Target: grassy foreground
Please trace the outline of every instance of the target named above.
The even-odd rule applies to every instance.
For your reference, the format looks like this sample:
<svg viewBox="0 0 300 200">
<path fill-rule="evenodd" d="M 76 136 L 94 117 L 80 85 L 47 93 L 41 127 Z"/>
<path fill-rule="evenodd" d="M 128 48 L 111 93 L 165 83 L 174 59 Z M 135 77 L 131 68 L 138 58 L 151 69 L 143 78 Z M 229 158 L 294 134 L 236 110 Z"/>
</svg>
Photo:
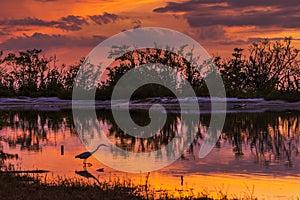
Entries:
<svg viewBox="0 0 300 200">
<path fill-rule="evenodd" d="M 77 200 L 85 199 L 83 200 L 94 199 L 102 199 L 106 200 L 115 199 L 113 200 L 134 199 L 132 200 L 144 199 L 139 195 L 134 193 L 134 190 L 130 190 L 130 188 L 123 187 L 116 185 L 110 187 L 104 184 L 100 186 L 95 184 L 85 184 L 78 182 L 71 182 L 61 181 L 55 184 L 42 184 L 37 181 L 26 176 L 17 176 L 9 174 L 0 174 L 0 199 L 13 200 L 54 200 L 58 199 L 69 200 Z"/>
<path fill-rule="evenodd" d="M 131 182 L 121 182 L 120 180 L 105 182 L 93 182 L 85 183 L 76 178 L 76 180 L 59 178 L 52 182 L 43 183 L 42 179 L 38 176 L 34 177 L 26 175 L 16 175 L 9 173 L 0 173 L 0 199 L 11 200 L 61 200 L 59 199 L 68 200 L 119 200 L 138 200 L 142 199 L 151 200 L 153 199 L 168 200 L 178 199 L 183 200 L 212 200 L 216 199 L 221 200 L 236 200 L 240 199 L 251 200 L 257 200 L 257 198 L 251 195 L 242 197 L 234 197 L 236 196 L 229 197 L 221 191 L 217 197 L 212 198 L 212 195 L 207 192 L 199 194 L 192 194 L 194 193 L 187 194 L 175 195 L 166 191 L 157 191 L 149 189 L 148 186 L 143 185 L 133 186 Z"/>
</svg>

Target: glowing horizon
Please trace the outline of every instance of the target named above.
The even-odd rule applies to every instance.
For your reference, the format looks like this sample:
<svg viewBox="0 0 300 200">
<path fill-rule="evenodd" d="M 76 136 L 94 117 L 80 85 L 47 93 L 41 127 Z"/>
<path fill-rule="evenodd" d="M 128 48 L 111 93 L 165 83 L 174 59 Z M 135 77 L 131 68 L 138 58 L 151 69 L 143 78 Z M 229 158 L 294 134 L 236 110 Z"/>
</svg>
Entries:
<svg viewBox="0 0 300 200">
<path fill-rule="evenodd" d="M 279 40 L 290 36 L 294 38 L 293 45 L 300 48 L 300 27 L 300 18 L 297 14 L 300 9 L 297 1 L 281 2 L 268 1 L 264 2 L 254 1 L 250 3 L 224 0 L 216 0 L 210 1 L 202 0 L 198 1 L 186 0 L 161 1 L 155 0 L 149 1 L 145 0 L 136 2 L 127 0 L 88 1 L 50 0 L 27 0 L 21 1 L 14 0 L 1 3 L 2 11 L 0 15 L 0 50 L 6 51 L 18 51 L 36 48 L 42 49 L 47 56 L 56 55 L 60 63 L 73 64 L 85 56 L 98 44 L 105 39 L 124 30 L 140 27 L 159 27 L 172 29 L 188 35 L 197 41 L 212 55 L 219 55 L 226 58 L 231 55 L 233 48 L 238 47 L 246 49 L 248 45 L 255 41 L 265 38 L 273 40 Z"/>
</svg>

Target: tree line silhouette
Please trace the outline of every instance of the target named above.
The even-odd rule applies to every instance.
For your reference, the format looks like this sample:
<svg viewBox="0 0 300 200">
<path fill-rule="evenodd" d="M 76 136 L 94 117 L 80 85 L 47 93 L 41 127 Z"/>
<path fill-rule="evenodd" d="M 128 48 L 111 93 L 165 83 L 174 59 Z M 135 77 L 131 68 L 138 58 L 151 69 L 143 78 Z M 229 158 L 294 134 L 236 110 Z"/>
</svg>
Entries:
<svg viewBox="0 0 300 200">
<path fill-rule="evenodd" d="M 194 56 L 193 49 L 187 51 L 186 46 L 183 46 L 179 49 L 170 49 L 162 50 L 158 48 L 154 49 L 133 50 L 128 52 L 128 47 L 124 46 L 112 46 L 109 57 L 114 59 L 117 64 L 113 67 L 108 67 L 104 73 L 107 77 L 106 80 L 99 80 L 96 93 L 96 99 L 110 99 L 111 94 L 114 87 L 120 78 L 127 72 L 144 64 L 153 64 L 158 63 L 169 66 L 177 70 L 186 80 L 178 80 L 177 75 L 172 71 L 159 69 L 155 69 L 160 77 L 173 77 L 172 81 L 177 81 L 178 88 L 184 91 L 184 84 L 189 83 L 193 88 L 197 96 L 209 96 L 209 94 L 204 79 L 212 75 L 213 67 L 203 73 L 204 66 L 211 66 L 213 62 L 223 79 L 227 96 L 244 98 L 255 97 L 262 97 L 268 99 L 283 99 L 293 101 L 300 100 L 300 69 L 298 56 L 299 50 L 291 45 L 292 38 L 286 38 L 285 40 L 273 42 L 269 40 L 264 40 L 253 43 L 249 46 L 249 51 L 247 52 L 240 48 L 235 48 L 232 57 L 224 59 L 218 56 L 215 57 L 211 60 L 204 61 L 203 66 L 198 66 L 196 61 L 200 58 Z M 5 57 L 2 51 L 0 53 L 0 96 L 4 97 L 27 96 L 31 97 L 48 96 L 54 96 L 69 100 L 72 96 L 73 85 L 80 67 L 83 64 L 88 64 L 88 59 L 81 59 L 77 64 L 69 66 L 63 65 L 57 67 L 57 62 L 56 57 L 47 57 L 42 54 L 42 50 L 33 49 L 16 53 L 8 53 Z M 163 96 L 174 96 L 172 92 L 162 86 L 152 84 L 144 85 L 142 90 L 134 93 L 133 98 L 141 98 Z M 143 71 L 143 79 L 149 75 L 150 66 Z M 86 72 L 85 76 L 90 76 L 92 73 Z M 92 66 L 93 70 L 101 66 Z"/>
<path fill-rule="evenodd" d="M 46 96 L 55 96 L 63 98 L 70 98 L 75 78 L 82 61 L 78 64 L 67 67 L 66 65 L 56 66 L 56 57 L 47 57 L 42 54 L 42 50 L 34 49 L 32 50 L 22 51 L 18 53 L 8 53 L 8 55 L 3 58 L 3 52 L 1 52 L 0 63 L 1 63 L 0 74 L 1 75 L 0 82 L 0 96 L 4 97 L 25 96 L 33 97 Z"/>
</svg>

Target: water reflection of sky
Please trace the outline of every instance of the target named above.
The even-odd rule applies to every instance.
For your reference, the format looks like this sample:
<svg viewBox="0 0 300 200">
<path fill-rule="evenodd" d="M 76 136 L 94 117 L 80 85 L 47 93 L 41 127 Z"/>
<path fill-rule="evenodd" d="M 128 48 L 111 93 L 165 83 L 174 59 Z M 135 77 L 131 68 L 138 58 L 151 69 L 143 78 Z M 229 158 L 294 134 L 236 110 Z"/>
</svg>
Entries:
<svg viewBox="0 0 300 200">
<path fill-rule="evenodd" d="M 300 160 L 298 154 L 300 130 L 299 126 L 300 112 L 283 112 L 279 113 L 231 113 L 227 118 L 222 136 L 218 144 L 208 156 L 203 159 L 197 157 L 202 140 L 200 134 L 195 140 L 192 147 L 185 152 L 181 158 L 169 166 L 151 173 L 149 183 L 158 188 L 162 187 L 171 189 L 183 187 L 194 188 L 197 192 L 207 188 L 211 190 L 221 187 L 230 193 L 242 195 L 250 187 L 255 186 L 254 194 L 262 197 L 283 199 L 298 195 L 300 168 Z M 48 179 L 60 177 L 88 180 L 74 173 L 83 169 L 82 161 L 74 158 L 78 154 L 86 150 L 81 141 L 76 134 L 72 125 L 71 112 L 67 111 L 61 112 L 10 112 L 2 113 L 5 119 L 0 131 L 1 147 L 4 152 L 19 155 L 19 160 L 7 160 L 5 164 L 13 164 L 16 169 L 29 170 L 40 169 L 52 171 L 46 175 Z M 145 174 L 132 174 L 120 172 L 105 166 L 93 157 L 87 160 L 94 165 L 87 167 L 88 171 L 100 180 L 119 177 L 125 177 L 133 179 L 137 184 L 144 183 Z M 115 127 L 113 132 L 108 131 L 114 126 L 110 114 L 103 112 L 98 115 L 102 129 L 109 133 L 111 138 L 116 137 L 115 142 L 120 142 L 121 135 Z M 125 138 L 123 146 L 129 150 L 136 151 L 136 143 L 132 149 L 131 138 Z M 209 117 L 203 116 L 200 121 L 203 127 L 209 122 Z M 180 176 L 184 176 L 184 186 L 180 185 Z M 64 155 L 61 155 L 61 145 L 64 145 Z M 104 172 L 95 171 L 104 167 Z M 121 155 L 116 155 L 115 159 L 121 159 Z M 133 168 L 140 163 L 132 163 Z M 171 117 L 170 125 L 174 122 Z M 202 127 L 201 132 L 206 130 Z M 159 144 L 163 145 L 159 139 Z"/>
</svg>

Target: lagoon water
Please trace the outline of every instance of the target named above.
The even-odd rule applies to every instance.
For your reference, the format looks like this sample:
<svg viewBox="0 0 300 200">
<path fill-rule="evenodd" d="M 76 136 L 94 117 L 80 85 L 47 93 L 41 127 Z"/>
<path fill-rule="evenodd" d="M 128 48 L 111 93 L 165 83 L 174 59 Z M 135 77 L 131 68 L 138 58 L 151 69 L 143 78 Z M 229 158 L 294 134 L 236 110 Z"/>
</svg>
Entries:
<svg viewBox="0 0 300 200">
<path fill-rule="evenodd" d="M 300 196 L 300 157 L 299 153 L 300 143 L 300 112 L 291 110 L 281 111 L 247 112 L 240 111 L 227 113 L 225 124 L 218 142 L 210 153 L 204 158 L 198 158 L 198 152 L 206 136 L 211 114 L 207 113 L 200 115 L 200 124 L 193 124 L 191 128 L 198 130 L 197 134 L 189 148 L 184 152 L 180 158 L 170 165 L 150 173 L 148 181 L 151 186 L 157 190 L 164 190 L 177 193 L 184 192 L 197 194 L 207 192 L 216 196 L 226 193 L 230 197 L 249 197 L 253 196 L 263 199 L 295 199 Z M 1 128 L 0 133 L 0 150 L 6 153 L 18 154 L 18 159 L 7 159 L 0 162 L 2 169 L 29 170 L 50 170 L 48 174 L 41 174 L 48 180 L 53 180 L 59 177 L 77 179 L 93 182 L 93 178 L 86 178 L 75 172 L 86 170 L 100 181 L 112 179 L 130 179 L 136 184 L 144 184 L 148 173 L 130 173 L 119 171 L 105 165 L 94 157 L 87 159 L 88 165 L 84 167 L 82 160 L 75 159 L 75 155 L 87 151 L 84 144 L 74 126 L 72 110 L 68 109 L 40 110 L 12 108 L 0 111 Z M 137 138 L 128 135 L 117 126 L 109 109 L 98 109 L 96 112 L 99 126 L 104 134 L 109 138 L 112 143 L 129 152 L 144 153 L 154 151 L 167 145 L 178 133 L 178 124 L 181 119 L 180 113 L 174 112 L 168 114 L 166 124 L 149 139 Z M 148 112 L 143 110 L 134 110 L 131 114 L 133 119 L 139 124 L 148 124 Z M 126 159 L 124 155 L 116 153 L 114 159 L 119 160 Z M 130 167 L 134 168 L 142 163 L 131 162 Z M 157 163 L 162 159 L 168 159 L 163 156 L 158 156 Z M 192 124 L 183 120 L 183 124 Z M 104 153 L 107 149 L 101 147 Z M 199 113 L 190 113 L 197 116 Z"/>
</svg>

